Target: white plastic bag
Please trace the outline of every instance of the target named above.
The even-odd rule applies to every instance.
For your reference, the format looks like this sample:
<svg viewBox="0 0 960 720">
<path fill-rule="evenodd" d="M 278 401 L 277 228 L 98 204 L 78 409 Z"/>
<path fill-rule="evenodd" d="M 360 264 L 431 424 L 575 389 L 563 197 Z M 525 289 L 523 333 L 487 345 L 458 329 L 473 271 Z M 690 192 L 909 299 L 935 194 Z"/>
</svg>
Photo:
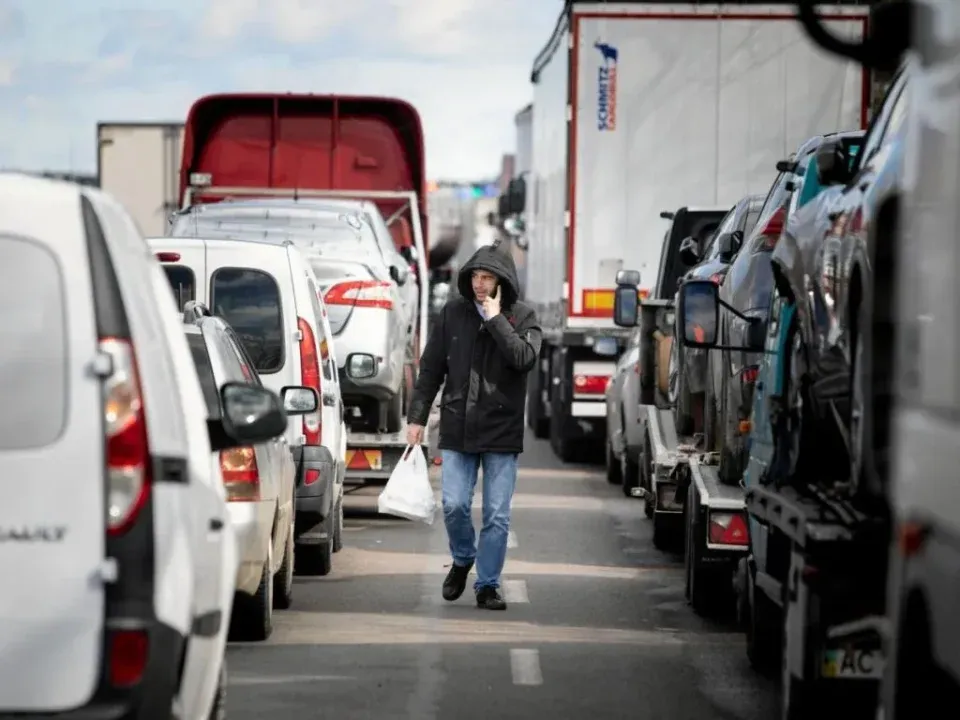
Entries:
<svg viewBox="0 0 960 720">
<path fill-rule="evenodd" d="M 408 445 L 392 473 L 378 500 L 378 511 L 383 514 L 390 514 L 411 520 L 423 522 L 429 525 L 433 523 L 438 503 L 429 479 L 428 469 L 425 456 L 420 446 L 412 447 Z"/>
</svg>

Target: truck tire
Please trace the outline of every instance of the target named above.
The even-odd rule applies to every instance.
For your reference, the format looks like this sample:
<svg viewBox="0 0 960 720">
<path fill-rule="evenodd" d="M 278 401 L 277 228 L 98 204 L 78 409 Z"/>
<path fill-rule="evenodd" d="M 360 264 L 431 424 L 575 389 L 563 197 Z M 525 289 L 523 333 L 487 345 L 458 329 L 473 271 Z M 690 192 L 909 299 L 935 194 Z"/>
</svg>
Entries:
<svg viewBox="0 0 960 720">
<path fill-rule="evenodd" d="M 654 511 L 652 516 L 653 530 L 652 542 L 655 548 L 665 552 L 672 549 L 671 545 L 670 530 L 668 526 L 668 521 L 663 514 L 658 514 Z"/>
<path fill-rule="evenodd" d="M 684 546 L 684 556 L 686 575 L 685 594 L 695 613 L 702 617 L 714 617 L 720 614 L 726 601 L 730 600 L 731 584 L 729 588 L 725 588 L 722 581 L 725 576 L 722 569 L 720 572 L 712 571 L 703 565 L 702 558 L 704 545 L 706 541 L 705 529 L 699 521 L 700 513 L 699 496 L 692 481 L 688 486 L 684 517 L 686 534 Z"/>
<path fill-rule="evenodd" d="M 640 485 L 640 464 L 636 461 L 630 458 L 629 454 L 625 451 L 620 464 L 621 470 L 621 486 L 624 496 L 629 497 L 633 497 L 632 490 Z"/>
<path fill-rule="evenodd" d="M 772 678 L 781 664 L 782 644 L 782 634 L 779 630 L 782 624 L 781 609 L 769 599 L 765 593 L 756 589 L 755 574 L 747 567 L 745 574 L 745 594 L 746 608 L 745 627 L 746 651 L 750 664 L 759 674 Z"/>
<path fill-rule="evenodd" d="M 387 404 L 386 421 L 386 432 L 391 433 L 400 432 L 403 422 L 405 403 L 405 383 L 401 383 L 401 387 L 395 396 L 389 400 Z"/>
<path fill-rule="evenodd" d="M 621 460 L 614 455 L 609 437 L 605 444 L 605 461 L 606 477 L 609 483 L 615 485 L 622 484 L 623 480 L 622 467 Z M 626 449 L 623 454 L 626 455 Z"/>
<path fill-rule="evenodd" d="M 541 399 L 542 395 L 544 373 L 541 366 L 542 361 L 538 359 L 537 365 L 528 378 L 527 391 L 527 404 L 526 411 L 528 427 L 532 430 L 535 438 L 540 439 L 547 439 L 550 434 L 550 418 L 544 416 L 544 407 Z"/>
<path fill-rule="evenodd" d="M 303 544 L 297 544 L 295 558 L 295 570 L 297 575 L 316 576 L 326 576 L 332 571 L 335 521 L 334 512 L 332 508 L 324 522 L 327 538 L 319 543 Z"/>
<path fill-rule="evenodd" d="M 694 424 L 691 409 L 691 400 L 684 381 L 683 360 L 680 348 L 681 343 L 675 340 L 672 344 L 670 357 L 669 380 L 669 398 L 675 409 L 676 431 L 678 435 L 692 435 Z"/>
<path fill-rule="evenodd" d="M 263 641 L 268 639 L 272 633 L 273 607 L 273 592 L 274 584 L 271 570 L 273 558 L 272 543 L 267 544 L 267 557 L 265 561 L 260 582 L 256 592 L 252 597 L 239 592 L 235 597 L 228 639 L 244 641 Z"/>
<path fill-rule="evenodd" d="M 649 429 L 645 427 L 643 435 L 643 447 L 641 455 L 639 459 L 639 486 L 644 489 L 645 493 L 644 500 L 644 513 L 647 518 L 652 518 L 654 514 L 655 504 L 655 499 L 652 493 L 653 464 L 651 442 L 649 436 Z"/>
</svg>

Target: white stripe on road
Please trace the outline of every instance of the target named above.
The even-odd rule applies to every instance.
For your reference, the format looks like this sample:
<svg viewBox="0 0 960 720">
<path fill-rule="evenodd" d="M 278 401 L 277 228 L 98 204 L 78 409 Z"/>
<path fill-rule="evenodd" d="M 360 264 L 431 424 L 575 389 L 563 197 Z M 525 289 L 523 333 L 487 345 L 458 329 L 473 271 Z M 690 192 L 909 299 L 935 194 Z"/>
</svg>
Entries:
<svg viewBox="0 0 960 720">
<path fill-rule="evenodd" d="M 529 603 L 529 600 L 526 581 L 522 580 L 504 580 L 504 599 L 509 603 Z"/>
<path fill-rule="evenodd" d="M 508 533 L 507 546 L 510 549 L 518 547 L 517 537 L 514 531 L 510 530 Z"/>
<path fill-rule="evenodd" d="M 535 649 L 515 649 L 510 650 L 512 676 L 514 685 L 533 686 L 543 685 L 543 681 L 539 658 L 539 651 Z"/>
<path fill-rule="evenodd" d="M 253 685 L 284 684 L 316 682 L 317 681 L 339 681 L 354 680 L 355 678 L 351 676 L 331 675 L 297 675 L 275 676 L 228 676 L 228 685 L 234 686 Z"/>
</svg>

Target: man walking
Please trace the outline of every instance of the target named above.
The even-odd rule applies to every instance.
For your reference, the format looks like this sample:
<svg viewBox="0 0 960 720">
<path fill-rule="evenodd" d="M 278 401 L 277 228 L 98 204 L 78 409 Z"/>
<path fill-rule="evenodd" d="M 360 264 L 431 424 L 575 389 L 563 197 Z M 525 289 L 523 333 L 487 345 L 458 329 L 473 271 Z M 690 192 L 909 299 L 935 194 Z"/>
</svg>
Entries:
<svg viewBox="0 0 960 720">
<path fill-rule="evenodd" d="M 500 578 L 506 555 L 511 503 L 517 476 L 518 457 L 523 449 L 526 375 L 538 362 L 542 332 L 533 309 L 518 301 L 519 282 L 513 257 L 499 249 L 499 241 L 479 249 L 458 273 L 459 296 L 447 302 L 435 323 L 420 363 L 420 371 L 408 416 L 407 443 L 420 445 L 431 405 L 443 383 L 438 441 L 442 457 L 442 504 L 453 564 L 443 583 L 442 594 L 447 601 L 456 601 L 466 588 L 468 574 L 476 563 L 477 575 L 474 587 L 478 607 L 493 610 L 507 609 L 500 592 Z M 483 475 L 482 527 L 477 542 L 470 512 L 479 469 Z"/>
</svg>

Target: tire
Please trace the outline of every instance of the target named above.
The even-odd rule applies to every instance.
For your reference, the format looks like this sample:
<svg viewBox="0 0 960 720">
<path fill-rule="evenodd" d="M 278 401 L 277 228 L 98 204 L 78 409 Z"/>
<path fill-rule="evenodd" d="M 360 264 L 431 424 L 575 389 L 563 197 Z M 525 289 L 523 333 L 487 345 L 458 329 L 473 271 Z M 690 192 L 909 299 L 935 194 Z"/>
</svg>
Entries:
<svg viewBox="0 0 960 720">
<path fill-rule="evenodd" d="M 227 689 L 227 675 L 226 658 L 224 657 L 221 663 L 221 669 L 217 686 L 208 720 L 225 720 L 227 716 Z"/>
<path fill-rule="evenodd" d="M 726 593 L 720 582 L 721 575 L 711 572 L 702 565 L 702 549 L 705 538 L 701 536 L 703 528 L 698 528 L 696 521 L 699 515 L 699 498 L 693 483 L 688 484 L 685 516 L 686 534 L 684 546 L 684 559 L 686 574 L 686 596 L 694 612 L 701 617 L 716 617 L 726 598 Z"/>
<path fill-rule="evenodd" d="M 298 575 L 313 576 L 326 576 L 332 571 L 333 549 L 334 512 L 332 508 L 330 513 L 324 522 L 328 539 L 315 544 L 301 544 L 297 546 L 296 555 L 296 571 Z"/>
<path fill-rule="evenodd" d="M 397 394 L 387 402 L 386 423 L 386 431 L 390 433 L 400 432 L 403 424 L 405 396 L 405 391 L 404 384 L 401 382 L 401 387 Z"/>
<path fill-rule="evenodd" d="M 640 466 L 638 462 L 629 457 L 629 454 L 625 451 L 620 463 L 621 479 L 621 486 L 624 496 L 629 497 L 633 497 L 632 492 L 633 489 L 640 486 Z"/>
<path fill-rule="evenodd" d="M 542 383 L 544 374 L 541 368 L 541 361 L 539 357 L 536 366 L 529 377 L 527 389 L 527 425 L 533 432 L 535 439 L 547 439 L 550 435 L 550 422 L 549 417 L 543 417 L 543 407 L 541 402 L 542 390 Z"/>
<path fill-rule="evenodd" d="M 273 608 L 278 609 L 288 609 L 292 606 L 295 557 L 294 524 L 291 520 L 284 548 L 284 554 L 281 566 L 273 579 L 274 588 L 273 593 Z"/>
<path fill-rule="evenodd" d="M 621 460 L 614 456 L 609 438 L 605 444 L 605 459 L 606 477 L 608 482 L 613 485 L 619 485 L 623 483 L 623 477 Z"/>
<path fill-rule="evenodd" d="M 747 657 L 754 670 L 767 677 L 774 677 L 781 664 L 782 642 L 782 633 L 777 629 L 782 625 L 781 610 L 761 591 L 757 590 L 753 574 L 747 569 L 746 574 L 746 613 L 745 632 Z"/>
<path fill-rule="evenodd" d="M 663 514 L 658 515 L 654 512 L 652 517 L 653 525 L 653 531 L 652 542 L 655 548 L 661 551 L 668 551 L 672 549 L 671 544 L 670 529 Z"/>
<path fill-rule="evenodd" d="M 267 555 L 260 583 L 255 594 L 251 597 L 238 592 L 235 597 L 230 630 L 230 640 L 251 641 L 263 641 L 271 637 L 273 626 L 273 592 L 274 584 L 271 571 L 272 561 L 272 547 L 268 543 Z"/>
<path fill-rule="evenodd" d="M 686 388 L 683 375 L 683 360 L 680 348 L 680 344 L 675 338 L 671 349 L 669 379 L 669 400 L 675 406 L 676 428 L 677 435 L 689 435 L 693 433 L 694 425 L 691 409 L 690 395 Z"/>
<path fill-rule="evenodd" d="M 339 553 L 343 548 L 343 529 L 344 521 L 343 500 L 342 495 L 337 501 L 336 505 L 334 525 L 333 544 L 332 549 L 333 553 Z"/>
<path fill-rule="evenodd" d="M 644 513 L 647 518 L 652 518 L 654 514 L 655 504 L 655 499 L 652 494 L 652 482 L 653 470 L 652 449 L 648 431 L 645 429 L 643 437 L 643 448 L 639 464 L 639 486 L 645 490 L 646 494 L 644 500 Z"/>
</svg>

